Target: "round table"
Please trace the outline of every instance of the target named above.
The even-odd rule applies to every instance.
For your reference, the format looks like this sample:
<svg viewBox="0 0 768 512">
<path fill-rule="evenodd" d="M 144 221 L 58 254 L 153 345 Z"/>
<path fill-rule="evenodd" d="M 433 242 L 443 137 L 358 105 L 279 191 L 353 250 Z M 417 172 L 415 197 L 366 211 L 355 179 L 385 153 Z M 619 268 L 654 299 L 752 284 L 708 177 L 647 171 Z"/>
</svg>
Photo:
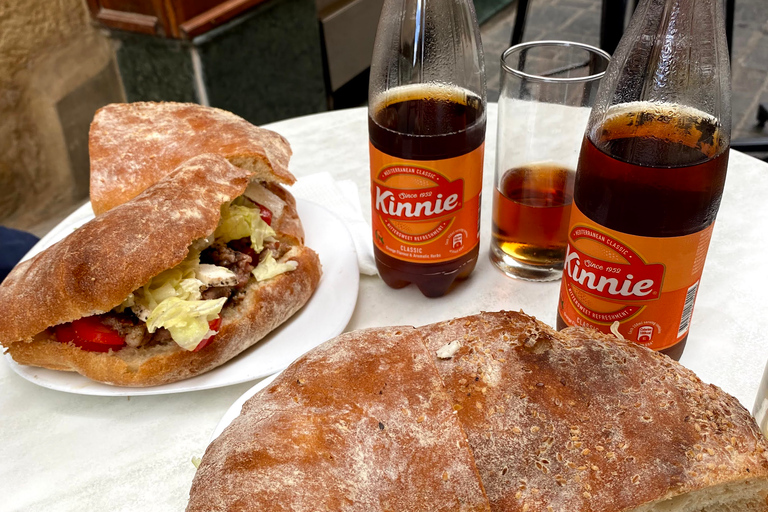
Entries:
<svg viewBox="0 0 768 512">
<path fill-rule="evenodd" d="M 211 433 L 229 406 L 255 383 L 251 382 L 215 389 L 167 395 L 123 397 L 84 396 L 45 389 L 15 375 L 6 363 L 0 363 L 0 434 L 3 440 L 0 450 L 0 488 L 4 489 L 3 510 L 183 511 L 194 472 L 193 457 L 202 456 Z M 768 249 L 768 201 L 768 164 L 732 151 L 725 190 L 705 268 L 688 341 L 681 363 L 695 371 L 703 380 L 717 385 L 735 396 L 751 410 L 768 353 L 762 322 L 766 309 L 763 302 L 768 280 L 760 269 Z M 481 250 L 477 267 L 470 279 L 457 286 L 449 295 L 438 299 L 425 298 L 413 285 L 397 291 L 389 288 L 377 277 L 361 276 L 358 301 L 346 330 L 385 325 L 419 325 L 482 311 L 521 310 L 553 326 L 560 283 L 534 283 L 510 279 L 490 264 L 488 255 L 492 182 L 496 141 L 496 106 L 489 104 L 482 213 Z M 364 212 L 370 212 L 367 123 L 367 112 L 363 107 L 286 120 L 267 126 L 288 138 L 294 151 L 290 169 L 298 178 L 325 170 L 337 178 L 356 182 Z"/>
</svg>

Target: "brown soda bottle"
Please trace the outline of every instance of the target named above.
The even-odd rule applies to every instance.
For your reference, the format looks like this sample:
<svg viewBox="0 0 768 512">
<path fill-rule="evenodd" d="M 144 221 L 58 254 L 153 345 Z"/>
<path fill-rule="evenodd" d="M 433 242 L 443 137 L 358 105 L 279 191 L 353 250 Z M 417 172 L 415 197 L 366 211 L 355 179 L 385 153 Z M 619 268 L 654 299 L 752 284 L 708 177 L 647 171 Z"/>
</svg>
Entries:
<svg viewBox="0 0 768 512">
<path fill-rule="evenodd" d="M 617 330 L 625 338 L 680 359 L 686 342 L 706 255 L 725 182 L 730 140 L 730 80 L 722 0 L 642 0 L 606 72 L 586 130 L 576 175 L 564 273 L 558 305 L 557 329 L 572 325 L 590 326 L 606 333 Z"/>
<path fill-rule="evenodd" d="M 486 119 L 485 77 L 481 44 L 473 3 L 467 0 L 385 0 L 378 28 L 371 68 L 369 92 L 369 125 L 372 217 L 374 252 L 379 273 L 386 284 L 396 289 L 414 283 L 426 297 L 445 295 L 456 281 L 468 277 L 476 265 L 479 247 L 480 205 Z"/>
</svg>

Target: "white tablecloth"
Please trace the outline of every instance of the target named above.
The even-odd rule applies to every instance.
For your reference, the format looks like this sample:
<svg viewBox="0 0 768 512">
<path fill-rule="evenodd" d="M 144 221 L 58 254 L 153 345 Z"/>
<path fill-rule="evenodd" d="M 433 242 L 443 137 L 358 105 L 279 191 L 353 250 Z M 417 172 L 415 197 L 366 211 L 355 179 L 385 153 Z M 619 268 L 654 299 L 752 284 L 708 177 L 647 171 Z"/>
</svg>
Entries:
<svg viewBox="0 0 768 512">
<path fill-rule="evenodd" d="M 1 509 L 24 511 L 183 511 L 195 469 L 190 459 L 203 455 L 209 436 L 225 411 L 253 382 L 218 389 L 169 395 L 133 397 L 99 397 L 70 394 L 44 389 L 19 377 L 0 361 L 0 489 L 3 495 Z M 768 354 L 768 341 L 763 323 L 768 282 L 764 271 L 768 245 L 768 164 L 738 153 L 732 152 L 725 191 L 702 281 L 686 351 L 680 361 L 704 379 L 734 394 L 750 411 Z M 521 310 L 553 325 L 559 283 L 531 283 L 509 279 L 491 265 L 488 255 L 492 182 L 495 153 L 496 107 L 490 105 L 487 130 L 480 260 L 471 278 L 442 299 L 426 299 L 413 286 L 400 290 L 388 289 L 378 277 L 361 276 L 358 303 L 347 329 L 397 324 L 419 325 L 485 310 Z M 283 121 L 268 126 L 287 137 L 295 151 L 290 168 L 299 177 L 323 171 L 357 183 L 364 213 L 370 211 L 366 109 L 352 109 Z"/>
</svg>

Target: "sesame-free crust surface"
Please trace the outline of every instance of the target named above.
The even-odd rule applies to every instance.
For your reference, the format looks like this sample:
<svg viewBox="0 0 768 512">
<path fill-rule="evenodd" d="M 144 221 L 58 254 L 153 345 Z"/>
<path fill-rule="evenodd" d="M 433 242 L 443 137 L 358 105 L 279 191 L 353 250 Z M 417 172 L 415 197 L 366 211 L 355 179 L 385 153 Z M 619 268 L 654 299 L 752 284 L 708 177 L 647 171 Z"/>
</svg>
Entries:
<svg viewBox="0 0 768 512">
<path fill-rule="evenodd" d="M 488 511 L 488 505 L 464 434 L 421 338 L 413 328 L 388 328 L 344 334 L 310 351 L 278 376 L 273 383 L 244 404 L 241 415 L 209 446 L 195 477 L 187 512 L 256 510 L 265 511 Z"/>
<path fill-rule="evenodd" d="M 500 312 L 443 322 L 421 328 L 433 354 L 445 340 L 459 340 L 462 346 L 451 360 L 437 360 L 437 367 L 458 408 L 493 510 L 515 512 L 561 511 L 618 512 L 634 510 L 643 505 L 728 483 L 733 489 L 755 481 L 764 494 L 768 489 L 767 444 L 752 417 L 735 399 L 715 386 L 702 383 L 691 371 L 667 357 L 630 342 L 577 327 L 558 332 L 522 313 Z M 768 510 L 765 498 L 752 499 L 705 509 L 709 511 Z M 706 510 L 698 508 L 658 510 Z"/>
<path fill-rule="evenodd" d="M 273 131 L 257 127 L 232 113 L 220 109 L 189 103 L 161 102 L 112 103 L 98 110 L 91 124 L 89 135 L 90 175 L 90 197 L 94 212 L 98 215 L 134 197 L 169 173 L 183 162 L 199 154 L 210 153 L 225 157 L 236 166 L 249 170 L 255 179 L 291 184 L 296 180 L 287 168 L 291 153 L 290 146 L 284 138 Z"/>
</svg>

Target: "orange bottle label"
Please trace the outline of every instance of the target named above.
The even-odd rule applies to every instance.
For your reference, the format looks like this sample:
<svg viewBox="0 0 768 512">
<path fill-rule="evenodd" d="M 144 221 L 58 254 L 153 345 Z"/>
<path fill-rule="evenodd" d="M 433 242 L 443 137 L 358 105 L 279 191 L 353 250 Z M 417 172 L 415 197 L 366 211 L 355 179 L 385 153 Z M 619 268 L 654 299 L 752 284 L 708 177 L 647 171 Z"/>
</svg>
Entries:
<svg viewBox="0 0 768 512">
<path fill-rule="evenodd" d="M 372 222 L 374 243 L 387 254 L 400 260 L 418 263 L 432 263 L 448 261 L 458 258 L 474 249 L 479 242 L 480 203 L 484 144 L 462 156 L 440 160 L 411 160 L 394 157 L 381 152 L 370 144 Z"/>
<path fill-rule="evenodd" d="M 625 338 L 658 350 L 670 347 L 682 340 L 688 332 L 697 291 L 714 225 L 694 234 L 677 237 L 660 238 L 631 235 L 605 228 L 587 218 L 574 203 L 572 207 L 567 249 L 558 308 L 561 317 L 566 324 L 592 327 L 608 334 L 613 322 L 619 322 L 619 331 Z"/>
</svg>

